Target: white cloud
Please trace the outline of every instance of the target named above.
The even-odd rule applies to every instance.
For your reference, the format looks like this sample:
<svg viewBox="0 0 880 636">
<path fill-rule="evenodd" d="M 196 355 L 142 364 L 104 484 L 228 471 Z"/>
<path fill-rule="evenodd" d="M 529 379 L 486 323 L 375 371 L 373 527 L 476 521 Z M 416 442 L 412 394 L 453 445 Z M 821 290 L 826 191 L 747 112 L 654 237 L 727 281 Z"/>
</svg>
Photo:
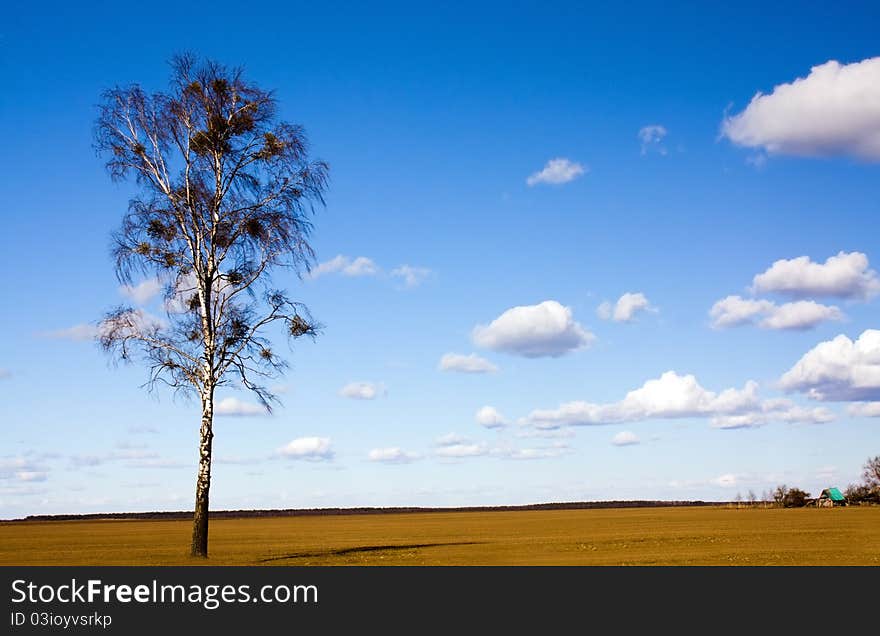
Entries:
<svg viewBox="0 0 880 636">
<path fill-rule="evenodd" d="M 736 486 L 738 482 L 737 476 L 733 474 L 724 474 L 710 481 L 714 484 L 726 488 L 731 488 Z"/>
<path fill-rule="evenodd" d="M 555 158 L 548 161 L 542 170 L 534 173 L 528 177 L 526 181 L 528 186 L 534 186 L 541 183 L 552 184 L 563 184 L 571 181 L 584 174 L 588 171 L 588 168 L 579 163 L 570 160 L 566 158 Z"/>
<path fill-rule="evenodd" d="M 380 271 L 378 266 L 369 258 L 361 256 L 352 260 L 351 263 L 341 269 L 342 274 L 353 277 L 366 276 L 371 276 L 376 274 Z"/>
<path fill-rule="evenodd" d="M 536 305 L 515 307 L 507 310 L 488 325 L 479 325 L 473 329 L 473 340 L 476 345 L 485 348 L 530 357 L 557 357 L 569 352 L 586 347 L 591 344 L 596 337 L 574 320 L 571 309 L 553 300 L 549 300 Z"/>
<path fill-rule="evenodd" d="M 4 457 L 0 457 L 0 480 L 8 480 L 24 482 L 29 482 L 46 481 L 49 472 L 34 462 L 33 458 L 18 456 L 8 456 Z"/>
<path fill-rule="evenodd" d="M 367 382 L 355 382 L 345 385 L 339 392 L 340 395 L 351 399 L 362 400 L 372 400 L 385 394 L 386 390 L 383 384 Z"/>
<path fill-rule="evenodd" d="M 26 470 L 24 471 L 17 471 L 15 474 L 15 479 L 19 481 L 28 482 L 41 482 L 47 480 L 48 474 L 43 471 L 38 471 Z"/>
<path fill-rule="evenodd" d="M 378 448 L 370 450 L 368 454 L 369 461 L 393 464 L 398 464 L 409 463 L 420 458 L 420 455 L 405 451 L 398 447 L 390 447 L 386 448 Z"/>
<path fill-rule="evenodd" d="M 812 328 L 823 322 L 833 320 L 844 320 L 844 314 L 835 306 L 827 306 L 811 301 L 798 301 L 778 305 L 770 300 L 745 299 L 739 296 L 728 296 L 714 304 L 709 313 L 712 320 L 712 326 L 719 329 L 757 323 L 761 328 L 781 330 L 804 330 Z"/>
<path fill-rule="evenodd" d="M 636 445 L 640 443 L 639 437 L 630 431 L 622 431 L 613 436 L 611 442 L 613 445 L 620 446 Z"/>
<path fill-rule="evenodd" d="M 516 448 L 506 445 L 498 445 L 492 446 L 482 443 L 473 443 L 466 440 L 451 444 L 443 445 L 435 450 L 436 457 L 448 459 L 458 459 L 488 456 L 503 460 L 533 460 L 554 458 L 566 454 L 571 450 L 566 444 L 559 442 L 555 443 L 551 446 L 532 448 Z"/>
<path fill-rule="evenodd" d="M 804 330 L 809 329 L 823 322 L 832 320 L 837 321 L 843 320 L 844 314 L 835 306 L 826 306 L 810 300 L 787 303 L 777 307 L 759 323 L 759 326 L 770 329 L 795 330 Z"/>
<path fill-rule="evenodd" d="M 439 368 L 444 371 L 449 371 L 478 374 L 485 373 L 493 373 L 497 371 L 498 367 L 489 361 L 473 353 L 468 355 L 453 353 L 446 353 L 441 358 L 439 364 Z"/>
<path fill-rule="evenodd" d="M 322 437 L 301 437 L 293 440 L 286 445 L 277 450 L 280 455 L 291 459 L 313 461 L 325 461 L 333 458 L 334 453 L 331 447 L 331 442 L 330 438 Z"/>
<path fill-rule="evenodd" d="M 834 413 L 825 407 L 804 408 L 786 399 L 777 399 L 775 400 L 766 400 L 755 410 L 743 413 L 720 415 L 711 418 L 710 424 L 713 428 L 726 429 L 752 428 L 762 426 L 771 422 L 779 422 L 805 424 L 822 424 L 834 421 L 836 417 Z"/>
<path fill-rule="evenodd" d="M 704 389 L 693 375 L 679 375 L 674 371 L 666 371 L 660 378 L 649 380 L 641 387 L 629 392 L 621 402 L 606 404 L 597 404 L 580 401 L 566 403 L 555 409 L 533 411 L 528 417 L 528 421 L 539 428 L 557 428 L 561 426 L 611 424 L 657 418 L 684 418 L 736 413 L 754 410 L 758 405 L 757 384 L 751 380 L 741 389 L 728 388 L 718 393 Z"/>
<path fill-rule="evenodd" d="M 184 274 L 178 275 L 174 281 L 172 294 L 164 299 L 163 306 L 168 313 L 175 314 L 189 313 L 193 302 L 198 302 L 198 281 L 196 275 L 191 271 Z M 217 302 L 224 302 L 232 292 L 234 287 L 227 279 L 218 277 L 214 281 L 212 292 Z"/>
<path fill-rule="evenodd" d="M 847 407 L 847 413 L 852 416 L 859 417 L 880 417 L 880 401 L 876 402 L 861 402 L 852 404 Z"/>
<path fill-rule="evenodd" d="M 667 129 L 661 125 L 649 125 L 641 128 L 638 133 L 638 137 L 641 143 L 641 154 L 644 155 L 650 151 L 655 150 L 662 155 L 667 155 L 667 150 L 662 146 L 662 141 L 668 133 Z"/>
<path fill-rule="evenodd" d="M 484 406 L 476 412 L 475 418 L 478 424 L 486 428 L 493 429 L 502 428 L 506 426 L 507 422 L 503 416 L 498 410 L 491 406 Z"/>
<path fill-rule="evenodd" d="M 570 428 L 556 428 L 552 429 L 540 428 L 525 428 L 514 432 L 516 438 L 532 438 L 555 439 L 571 438 L 575 437 L 575 432 Z M 520 421 L 521 424 L 527 424 L 527 421 Z"/>
<path fill-rule="evenodd" d="M 762 149 L 770 154 L 786 154 L 811 157 L 848 155 L 870 160 L 880 160 L 880 56 L 849 64 L 842 64 L 833 60 L 812 68 L 808 76 L 789 83 L 777 85 L 770 94 L 757 93 L 742 112 L 724 119 L 721 126 L 721 133 L 737 145 Z"/>
<path fill-rule="evenodd" d="M 156 277 L 144 280 L 136 285 L 122 285 L 119 289 L 120 293 L 134 302 L 140 305 L 144 305 L 148 303 L 162 291 L 163 287 L 160 281 Z"/>
<path fill-rule="evenodd" d="M 367 257 L 361 256 L 354 258 L 342 255 L 338 255 L 331 260 L 321 263 L 311 270 L 308 277 L 314 279 L 323 275 L 337 273 L 350 277 L 375 276 L 381 271 L 378 265 L 371 259 Z"/>
<path fill-rule="evenodd" d="M 531 412 L 524 422 L 538 429 L 554 429 L 570 426 L 583 426 L 622 423 L 656 419 L 710 418 L 711 427 L 724 429 L 754 427 L 771 422 L 807 423 L 823 423 L 835 420 L 835 414 L 825 408 L 803 408 L 787 399 L 759 399 L 758 384 L 752 381 L 747 382 L 742 389 L 730 388 L 717 392 L 707 390 L 701 386 L 693 375 L 681 375 L 669 370 L 659 378 L 646 381 L 643 386 L 630 392 L 620 402 L 601 404 L 579 401 L 565 403 L 554 409 L 539 409 Z"/>
<path fill-rule="evenodd" d="M 222 399 L 215 404 L 214 409 L 214 414 L 220 416 L 264 416 L 269 414 L 265 407 L 261 405 L 240 400 L 234 397 L 228 397 Z"/>
<path fill-rule="evenodd" d="M 845 335 L 840 335 L 829 341 L 821 342 L 803 356 L 780 380 L 780 385 L 784 390 L 801 392 L 816 400 L 837 401 L 880 401 L 880 330 L 865 330 L 855 342 Z"/>
<path fill-rule="evenodd" d="M 42 335 L 51 338 L 78 341 L 87 341 L 96 339 L 99 333 L 98 326 L 89 324 L 80 324 L 74 326 L 48 332 Z"/>
<path fill-rule="evenodd" d="M 772 301 L 763 300 L 745 299 L 737 295 L 727 297 L 715 303 L 708 313 L 713 320 L 712 325 L 716 328 L 724 328 L 751 323 L 754 318 L 772 311 L 775 305 Z"/>
<path fill-rule="evenodd" d="M 651 305 L 646 296 L 640 292 L 634 293 L 628 292 L 624 294 L 613 304 L 609 301 L 605 301 L 598 306 L 597 313 L 598 317 L 604 320 L 613 320 L 616 322 L 631 322 L 637 313 L 648 310 L 652 310 L 656 311 Z"/>
<path fill-rule="evenodd" d="M 459 458 L 483 456 L 489 454 L 489 449 L 485 444 L 469 443 L 458 443 L 441 446 L 435 450 L 436 455 L 443 458 Z"/>
<path fill-rule="evenodd" d="M 435 443 L 438 446 L 449 446 L 469 444 L 469 440 L 454 432 L 450 432 L 436 438 Z"/>
<path fill-rule="evenodd" d="M 257 457 L 248 457 L 236 455 L 224 456 L 219 454 L 213 461 L 219 464 L 234 465 L 252 465 L 261 463 L 261 459 Z"/>
<path fill-rule="evenodd" d="M 96 467 L 111 462 L 124 461 L 126 467 L 150 469 L 154 468 L 167 469 L 190 467 L 188 462 L 184 463 L 174 459 L 160 457 L 159 453 L 143 447 L 136 448 L 126 448 L 98 454 L 76 454 L 69 457 L 71 468 Z"/>
<path fill-rule="evenodd" d="M 496 449 L 493 454 L 502 459 L 515 460 L 532 460 L 556 458 L 568 453 L 572 449 L 564 444 L 557 444 L 551 447 L 529 448 L 523 448 L 519 449 L 509 448 Z"/>
<path fill-rule="evenodd" d="M 191 464 L 171 459 L 152 458 L 133 460 L 128 464 L 130 467 L 148 469 L 166 469 L 191 468 Z"/>
<path fill-rule="evenodd" d="M 43 333 L 42 336 L 55 339 L 63 339 L 77 341 L 85 341 L 94 340 L 102 335 L 102 325 L 80 324 L 71 327 Z M 129 323 L 127 328 L 136 333 L 143 333 L 158 327 L 160 328 L 166 325 L 165 321 L 141 309 L 135 309 L 129 315 Z"/>
<path fill-rule="evenodd" d="M 866 300 L 880 293 L 880 277 L 876 271 L 869 268 L 868 258 L 864 253 L 858 252 L 847 253 L 842 251 L 835 256 L 828 257 L 824 263 L 813 262 L 808 256 L 778 260 L 764 272 L 755 276 L 753 280 L 753 288 L 756 293 L 774 292 L 798 297 L 811 296 L 827 296 Z"/>
<path fill-rule="evenodd" d="M 390 275 L 393 277 L 401 278 L 406 288 L 413 288 L 421 284 L 431 273 L 430 269 L 422 267 L 417 267 L 404 264 L 392 270 Z"/>
<path fill-rule="evenodd" d="M 0 369 L 0 380 L 8 379 L 12 377 L 12 376 L 11 372 L 7 369 Z"/>
</svg>

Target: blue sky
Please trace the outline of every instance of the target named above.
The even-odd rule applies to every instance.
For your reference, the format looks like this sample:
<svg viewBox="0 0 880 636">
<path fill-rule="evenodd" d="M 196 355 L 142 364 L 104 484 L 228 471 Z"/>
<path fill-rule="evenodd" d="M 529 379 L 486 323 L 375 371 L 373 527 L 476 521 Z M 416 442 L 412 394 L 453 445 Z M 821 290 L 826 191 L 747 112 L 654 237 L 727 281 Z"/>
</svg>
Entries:
<svg viewBox="0 0 880 636">
<path fill-rule="evenodd" d="M 331 163 L 331 188 L 313 238 L 322 274 L 286 285 L 326 327 L 316 342 L 298 342 L 290 353 L 283 404 L 274 414 L 217 417 L 212 508 L 507 504 L 592 499 L 724 499 L 786 483 L 812 491 L 856 481 L 866 458 L 880 451 L 880 372 L 876 338 L 878 308 L 880 111 L 876 8 L 853 2 L 845 11 L 816 3 L 641 6 L 613 9 L 557 3 L 362 6 L 267 3 L 244 17 L 238 4 L 201 7 L 155 4 L 150 8 L 14 7 L 0 25 L 0 58 L 7 87 L 0 101 L 3 299 L 5 327 L 0 338 L 3 445 L 0 451 L 0 518 L 37 513 L 188 509 L 193 499 L 199 405 L 142 389 L 145 369 L 113 365 L 81 334 L 124 296 L 114 275 L 108 245 L 136 185 L 111 183 L 90 145 L 96 104 L 105 88 L 136 82 L 153 91 L 166 88 L 169 56 L 186 49 L 244 68 L 253 80 L 276 91 L 282 118 L 305 125 L 314 155 Z M 440 365 L 445 354 L 460 354 L 486 373 L 467 373 Z"/>
</svg>

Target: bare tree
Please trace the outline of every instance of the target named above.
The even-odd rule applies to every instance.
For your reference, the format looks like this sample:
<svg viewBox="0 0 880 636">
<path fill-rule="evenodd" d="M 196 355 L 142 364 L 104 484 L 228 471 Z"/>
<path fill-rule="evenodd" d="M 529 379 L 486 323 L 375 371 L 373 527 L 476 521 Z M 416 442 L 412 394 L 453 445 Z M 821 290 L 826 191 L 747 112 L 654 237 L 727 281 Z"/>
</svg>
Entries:
<svg viewBox="0 0 880 636">
<path fill-rule="evenodd" d="M 781 507 L 783 506 L 790 489 L 787 485 L 784 484 L 777 486 L 772 495 L 774 502 Z"/>
<path fill-rule="evenodd" d="M 752 507 L 756 504 L 757 497 L 756 493 L 752 490 L 750 489 L 748 492 L 747 496 L 747 500 L 749 504 L 750 507 Z"/>
<path fill-rule="evenodd" d="M 880 490 L 880 455 L 879 455 L 867 460 L 864 466 L 863 476 L 865 485 L 874 490 Z"/>
<path fill-rule="evenodd" d="M 281 324 L 289 338 L 315 335 L 317 327 L 305 307 L 272 285 L 271 271 L 286 267 L 300 276 L 314 260 L 308 240 L 312 226 L 310 220 L 327 187 L 328 165 L 309 160 L 303 128 L 278 121 L 273 95 L 244 79 L 242 71 L 184 54 L 173 59 L 170 90 L 149 95 L 137 85 L 106 91 L 96 125 L 96 149 L 107 157 L 107 168 L 114 181 L 133 176 L 140 188 L 114 238 L 117 276 L 129 284 L 135 275 L 155 275 L 165 286 L 165 316 L 154 317 L 140 309 L 121 307 L 107 314 L 98 329 L 101 346 L 123 360 L 141 360 L 149 366 L 149 388 L 161 383 L 198 396 L 201 403 L 200 440 L 191 554 L 206 558 L 208 551 L 208 516 L 215 389 L 225 384 L 251 391 L 268 410 L 277 399 L 265 384 L 287 366 L 272 348 L 267 332 Z"/>
</svg>

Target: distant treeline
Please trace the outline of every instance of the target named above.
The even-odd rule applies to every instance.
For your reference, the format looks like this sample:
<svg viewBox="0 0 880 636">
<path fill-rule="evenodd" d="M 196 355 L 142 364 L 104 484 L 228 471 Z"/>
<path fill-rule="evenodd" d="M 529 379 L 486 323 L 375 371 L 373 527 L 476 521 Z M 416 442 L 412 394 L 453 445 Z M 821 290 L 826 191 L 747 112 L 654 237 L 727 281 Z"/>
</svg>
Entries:
<svg viewBox="0 0 880 636">
<path fill-rule="evenodd" d="M 213 519 L 338 515 L 463 512 L 490 512 L 544 510 L 567 510 L 590 509 L 706 506 L 719 505 L 726 502 L 684 501 L 622 500 L 624 501 L 599 501 L 552 503 L 500 506 L 454 507 L 447 508 L 429 507 L 378 507 L 242 510 L 211 511 L 209 516 Z M 107 519 L 108 520 L 177 520 L 192 519 L 192 511 L 174 511 L 160 512 L 149 512 L 72 514 L 48 515 L 32 515 L 14 521 L 58 521 Z"/>
</svg>

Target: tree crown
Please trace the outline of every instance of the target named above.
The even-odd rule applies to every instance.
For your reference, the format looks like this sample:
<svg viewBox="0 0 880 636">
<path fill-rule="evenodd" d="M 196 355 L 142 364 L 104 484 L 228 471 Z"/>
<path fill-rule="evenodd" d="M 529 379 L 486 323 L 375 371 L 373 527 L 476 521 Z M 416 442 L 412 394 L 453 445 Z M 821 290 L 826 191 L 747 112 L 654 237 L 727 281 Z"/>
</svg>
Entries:
<svg viewBox="0 0 880 636">
<path fill-rule="evenodd" d="M 286 364 L 272 350 L 265 333 L 270 324 L 281 322 L 290 338 L 315 335 L 317 327 L 305 307 L 271 285 L 271 272 L 280 267 L 292 269 L 298 276 L 310 268 L 314 255 L 308 241 L 316 205 L 323 205 L 328 176 L 327 163 L 310 160 L 303 127 L 278 121 L 276 104 L 272 94 L 247 81 L 240 69 L 230 69 L 213 61 L 184 55 L 173 58 L 170 91 L 148 94 L 137 85 L 105 91 L 95 129 L 96 149 L 107 158 L 106 167 L 115 181 L 133 176 L 140 188 L 113 239 L 116 268 L 119 279 L 130 284 L 135 275 L 155 276 L 164 286 L 164 317 L 154 317 L 140 308 L 120 307 L 106 315 L 99 328 L 101 346 L 127 360 L 139 355 L 147 360 L 151 370 L 149 383 L 163 382 L 176 388 L 201 392 L 230 381 L 255 392 L 267 409 L 274 397 L 261 381 L 281 371 Z"/>
</svg>

